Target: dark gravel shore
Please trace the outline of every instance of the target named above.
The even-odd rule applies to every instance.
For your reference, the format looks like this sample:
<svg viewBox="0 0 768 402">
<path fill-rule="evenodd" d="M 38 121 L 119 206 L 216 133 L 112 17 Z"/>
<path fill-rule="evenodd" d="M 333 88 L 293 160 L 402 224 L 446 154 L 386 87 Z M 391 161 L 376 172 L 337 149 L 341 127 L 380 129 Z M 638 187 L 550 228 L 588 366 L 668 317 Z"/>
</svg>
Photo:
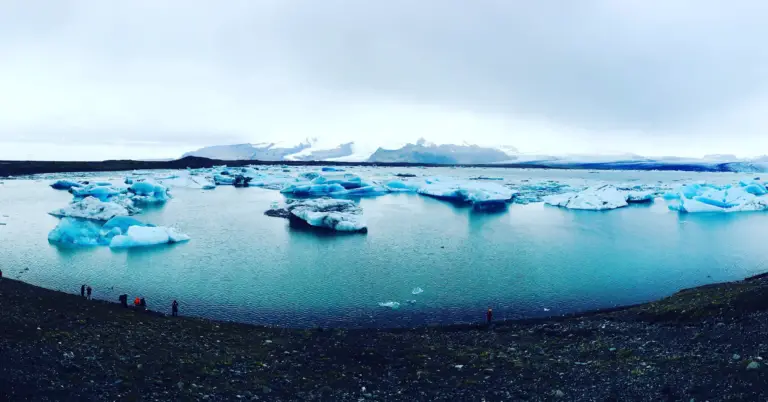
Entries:
<svg viewBox="0 0 768 402">
<path fill-rule="evenodd" d="M 436 401 L 499 401 L 534 400 L 595 401 L 669 400 L 674 401 L 768 401 L 768 369 L 761 358 L 768 355 L 768 281 L 761 277 L 748 280 L 687 290 L 657 302 L 616 311 L 538 321 L 499 323 L 493 331 L 478 327 L 436 327 L 407 330 L 282 330 L 188 318 L 175 318 L 123 308 L 116 304 L 84 299 L 6 279 L 0 280 L 0 400 L 25 401 L 208 400 Z"/>
</svg>

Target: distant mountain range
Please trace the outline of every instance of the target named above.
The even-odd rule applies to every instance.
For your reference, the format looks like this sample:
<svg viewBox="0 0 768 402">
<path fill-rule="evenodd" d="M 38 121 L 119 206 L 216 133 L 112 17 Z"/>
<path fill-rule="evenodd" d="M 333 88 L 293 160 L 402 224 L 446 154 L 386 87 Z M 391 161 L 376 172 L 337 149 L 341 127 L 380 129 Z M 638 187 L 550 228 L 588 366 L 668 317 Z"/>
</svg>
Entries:
<svg viewBox="0 0 768 402">
<path fill-rule="evenodd" d="M 272 143 L 221 145 L 206 147 L 183 155 L 183 157 L 193 156 L 221 160 L 252 160 L 278 162 L 283 161 L 305 161 L 388 163 L 438 164 L 451 165 L 483 165 L 492 164 L 544 168 L 571 168 L 605 170 L 672 170 L 705 171 L 768 172 L 768 156 L 747 159 L 729 155 L 708 155 L 702 158 L 688 158 L 672 156 L 648 157 L 635 154 L 595 155 L 539 155 L 521 154 L 515 147 L 507 145 L 495 146 L 483 146 L 466 143 L 460 144 L 436 144 L 420 139 L 414 143 L 388 147 L 364 145 L 352 142 L 335 145 L 323 144 L 313 137 L 298 144 Z"/>
<path fill-rule="evenodd" d="M 504 162 L 514 160 L 517 150 L 512 146 L 486 147 L 470 144 L 432 144 L 421 138 L 415 143 L 405 144 L 398 148 L 388 149 L 381 147 L 360 146 L 353 141 L 334 146 L 321 146 L 316 139 L 309 139 L 296 145 L 287 145 L 283 143 L 270 143 L 223 145 L 212 146 L 186 153 L 182 157 L 193 156 L 224 160 L 298 161 L 329 161 L 391 163 L 457 164 L 479 164 Z"/>
</svg>

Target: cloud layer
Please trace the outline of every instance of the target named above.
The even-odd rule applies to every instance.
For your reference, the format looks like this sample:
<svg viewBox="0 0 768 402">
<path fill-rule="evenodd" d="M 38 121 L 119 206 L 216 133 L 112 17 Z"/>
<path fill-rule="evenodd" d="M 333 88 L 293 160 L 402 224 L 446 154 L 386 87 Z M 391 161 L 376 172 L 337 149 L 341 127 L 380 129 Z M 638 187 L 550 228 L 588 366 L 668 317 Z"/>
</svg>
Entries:
<svg viewBox="0 0 768 402">
<path fill-rule="evenodd" d="M 768 52 L 761 42 L 768 34 L 765 18 L 768 3 L 747 0 L 731 4 L 715 1 L 628 1 L 588 0 L 573 3 L 484 0 L 469 3 L 457 0 L 390 1 L 312 0 L 151 1 L 109 2 L 93 0 L 62 0 L 40 7 L 25 0 L 5 0 L 0 13 L 0 159 L 101 159 L 109 157 L 173 157 L 198 146 L 241 142 L 294 141 L 317 136 L 328 142 L 412 141 L 422 136 L 434 141 L 513 145 L 528 152 L 633 152 L 650 155 L 699 156 L 708 153 L 767 154 Z"/>
</svg>

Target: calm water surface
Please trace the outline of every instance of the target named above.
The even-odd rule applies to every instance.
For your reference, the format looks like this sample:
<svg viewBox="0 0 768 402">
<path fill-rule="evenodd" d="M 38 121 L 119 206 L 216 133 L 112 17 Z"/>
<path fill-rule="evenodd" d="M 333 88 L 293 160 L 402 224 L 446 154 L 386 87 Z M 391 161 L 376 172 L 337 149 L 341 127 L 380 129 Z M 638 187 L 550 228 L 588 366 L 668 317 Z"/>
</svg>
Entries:
<svg viewBox="0 0 768 402">
<path fill-rule="evenodd" d="M 220 187 L 213 191 L 174 189 L 175 198 L 161 208 L 148 209 L 137 218 L 159 225 L 175 226 L 193 238 L 188 244 L 117 252 L 106 248 L 70 249 L 49 245 L 47 235 L 58 221 L 45 213 L 68 204 L 72 195 L 48 188 L 48 181 L 9 180 L 0 186 L 0 214 L 9 215 L 7 226 L 0 226 L 0 263 L 5 275 L 50 288 L 76 293 L 83 282 L 92 285 L 95 297 L 116 301 L 119 294 L 145 296 L 151 309 L 168 310 L 172 299 L 179 299 L 182 314 L 237 321 L 290 326 L 406 326 L 437 322 L 448 323 L 482 320 L 485 309 L 492 305 L 498 318 L 516 318 L 556 314 L 646 301 L 667 295 L 681 288 L 740 278 L 768 270 L 768 250 L 763 239 L 768 225 L 768 214 L 758 213 L 704 215 L 680 215 L 668 211 L 664 202 L 604 212 L 572 211 L 536 204 L 512 206 L 507 213 L 481 214 L 440 201 L 415 195 L 391 195 L 360 200 L 369 224 L 368 235 L 336 235 L 291 226 L 288 221 L 262 215 L 272 202 L 283 200 L 277 191 Z M 694 176 L 690 173 L 639 173 L 603 174 L 602 179 L 633 180 L 632 174 L 647 182 Z M 382 309 L 377 303 L 391 300 L 403 303 L 399 310 Z M 548 174 L 539 170 L 501 174 L 534 176 Z M 712 175 L 713 181 L 734 181 L 739 177 Z M 425 293 L 413 296 L 411 289 L 422 287 Z M 575 179 L 591 179 L 587 172 L 580 172 Z"/>
</svg>

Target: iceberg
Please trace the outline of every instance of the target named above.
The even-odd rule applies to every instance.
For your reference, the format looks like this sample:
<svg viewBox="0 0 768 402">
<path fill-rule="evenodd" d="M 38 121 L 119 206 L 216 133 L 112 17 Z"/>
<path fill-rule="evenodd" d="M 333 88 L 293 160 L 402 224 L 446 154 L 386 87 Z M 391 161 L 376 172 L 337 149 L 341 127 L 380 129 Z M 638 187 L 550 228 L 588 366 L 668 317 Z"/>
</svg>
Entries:
<svg viewBox="0 0 768 402">
<path fill-rule="evenodd" d="M 506 187 L 493 183 L 466 182 L 450 180 L 431 179 L 426 181 L 426 184 L 419 188 L 418 193 L 440 199 L 463 203 L 469 203 L 477 210 L 488 210 L 504 208 L 513 200 L 516 192 Z"/>
<path fill-rule="evenodd" d="M 400 303 L 395 301 L 389 301 L 385 302 L 380 302 L 377 304 L 381 307 L 389 308 L 394 310 L 399 309 L 400 305 Z"/>
<path fill-rule="evenodd" d="M 651 202 L 654 200 L 656 193 L 653 191 L 647 190 L 649 191 L 629 191 L 626 196 L 627 203 L 644 203 Z"/>
<path fill-rule="evenodd" d="M 111 185 L 107 186 L 92 184 L 89 185 L 80 187 L 73 187 L 69 189 L 69 192 L 73 194 L 77 198 L 93 197 L 103 201 L 107 201 L 113 197 L 123 194 L 126 190 L 123 188 L 112 187 Z"/>
<path fill-rule="evenodd" d="M 170 197 L 167 188 L 160 184 L 148 180 L 146 181 L 135 182 L 127 190 L 132 194 L 131 198 L 134 202 L 143 203 L 162 203 L 167 201 Z"/>
<path fill-rule="evenodd" d="M 363 216 L 363 210 L 354 201 L 328 198 L 319 198 L 317 199 L 290 199 L 286 201 L 286 207 L 283 209 L 273 209 L 264 213 L 269 216 L 282 217 L 286 216 L 290 219 L 298 219 L 313 227 L 329 229 L 344 232 L 367 232 L 367 228 Z"/>
<path fill-rule="evenodd" d="M 172 228 L 152 226 L 130 226 L 125 234 L 115 235 L 111 240 L 109 244 L 110 248 L 126 248 L 141 247 L 182 242 L 190 240 L 189 236 L 179 232 Z"/>
<path fill-rule="evenodd" d="M 168 178 L 160 179 L 157 181 L 168 188 L 179 188 L 202 189 L 204 190 L 215 189 L 215 184 L 204 177 L 196 175 L 180 175 L 180 176 Z M 133 184 L 133 179 L 130 183 L 125 184 Z"/>
<path fill-rule="evenodd" d="M 53 211 L 48 214 L 61 218 L 66 217 L 102 221 L 107 221 L 117 216 L 127 216 L 137 212 L 134 208 L 129 208 L 116 202 L 104 201 L 94 197 L 86 197 L 85 199 L 73 201 L 66 207 Z"/>
<path fill-rule="evenodd" d="M 688 185 L 683 185 L 677 199 L 671 199 L 669 209 L 685 213 L 718 212 L 731 212 L 764 211 L 768 210 L 768 197 L 754 193 L 754 188 L 749 188 L 756 183 L 751 183 L 741 187 L 734 187 L 728 186 L 720 187 L 706 184 Z"/>
<path fill-rule="evenodd" d="M 422 293 L 425 291 L 422 288 L 418 287 L 417 287 L 413 289 L 412 292 L 413 295 L 417 295 Z"/>
<path fill-rule="evenodd" d="M 89 220 L 66 218 L 62 218 L 57 225 L 48 235 L 48 241 L 54 243 L 60 243 L 81 246 L 96 246 L 101 245 L 101 225 L 97 222 Z"/>
<path fill-rule="evenodd" d="M 392 180 L 385 183 L 384 186 L 389 192 L 410 192 L 414 193 L 418 191 L 418 185 L 410 184 L 406 182 L 398 180 Z"/>
<path fill-rule="evenodd" d="M 548 196 L 544 197 L 544 202 L 549 205 L 580 210 L 606 210 L 624 207 L 628 205 L 627 199 L 628 197 L 627 193 L 620 191 L 615 187 L 611 185 L 603 185 L 601 186 L 588 188 L 580 192 L 573 192 Z"/>
<path fill-rule="evenodd" d="M 81 183 L 68 180 L 59 180 L 49 185 L 54 189 L 59 190 L 68 190 L 74 187 L 78 187 L 82 185 Z"/>
</svg>

